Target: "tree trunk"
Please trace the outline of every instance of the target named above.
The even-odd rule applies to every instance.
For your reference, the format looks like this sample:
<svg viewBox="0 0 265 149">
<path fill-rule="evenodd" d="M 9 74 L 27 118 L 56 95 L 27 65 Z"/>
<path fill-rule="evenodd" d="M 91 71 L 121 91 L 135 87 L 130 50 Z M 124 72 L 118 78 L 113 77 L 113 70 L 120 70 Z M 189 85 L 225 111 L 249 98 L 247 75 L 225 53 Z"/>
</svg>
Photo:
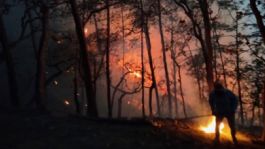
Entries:
<svg viewBox="0 0 265 149">
<path fill-rule="evenodd" d="M 219 77 L 218 71 L 217 68 L 218 70 L 217 65 L 218 65 L 217 60 L 217 51 L 216 53 L 217 46 L 216 48 L 215 44 L 213 44 L 213 48 L 215 49 L 213 52 L 213 60 L 214 74 L 214 78 L 215 76 L 214 80 L 215 80 L 219 79 L 220 75 Z"/>
<path fill-rule="evenodd" d="M 76 53 L 75 55 L 76 59 L 76 63 L 74 67 L 74 78 L 73 82 L 74 84 L 74 88 L 73 92 L 75 105 L 76 109 L 76 113 L 79 114 L 81 114 L 80 104 L 78 96 L 78 88 L 79 90 L 78 85 L 78 72 L 79 68 L 77 67 L 79 67 L 78 52 L 76 48 Z"/>
<path fill-rule="evenodd" d="M 123 98 L 124 98 L 126 94 L 124 93 L 123 93 L 118 100 L 118 112 L 117 117 L 120 118 L 122 117 L 122 104 Z"/>
<path fill-rule="evenodd" d="M 262 96 L 263 104 L 263 130 L 262 139 L 265 143 L 265 80 L 263 83 L 263 98 Z"/>
<path fill-rule="evenodd" d="M 140 1 L 141 9 L 141 73 L 142 79 L 141 77 L 142 93 L 142 116 L 145 117 L 146 117 L 145 110 L 145 89 L 144 85 L 145 81 L 144 75 L 145 77 L 145 73 L 144 58 L 144 43 L 143 39 L 144 25 L 143 27 L 144 21 L 144 16 L 143 7 L 142 0 Z"/>
<path fill-rule="evenodd" d="M 154 95 L 152 95 L 154 87 L 153 86 L 153 82 L 152 85 L 149 89 L 149 116 L 152 117 L 153 117 L 153 109 L 152 105 L 153 101 L 152 103 L 152 96 Z"/>
<path fill-rule="evenodd" d="M 240 108 L 240 115 L 241 123 L 244 124 L 243 105 L 242 99 L 241 86 L 241 79 L 240 64 L 240 60 L 239 45 L 239 39 L 238 35 L 239 37 L 238 28 L 238 16 L 236 19 L 236 79 L 238 87 L 238 96 Z"/>
<path fill-rule="evenodd" d="M 251 123 L 250 121 L 252 127 L 254 125 L 255 117 L 255 108 L 256 106 L 254 104 L 251 110 L 252 117 L 251 118 Z"/>
<path fill-rule="evenodd" d="M 109 62 L 110 58 L 110 13 L 109 4 L 109 0 L 106 0 L 105 3 L 105 4 L 107 7 L 107 31 L 106 48 L 106 76 L 107 92 L 107 96 L 108 112 L 108 117 L 111 118 L 112 118 L 112 114 L 111 97 L 111 86 L 110 69 L 110 60 Z"/>
<path fill-rule="evenodd" d="M 196 79 L 199 93 L 199 98 L 202 104 L 204 104 L 203 98 L 203 94 L 201 84 L 201 80 L 197 77 Z"/>
<path fill-rule="evenodd" d="M 219 50 L 219 53 L 221 61 L 222 68 L 224 80 L 225 85 L 226 89 L 228 87 L 227 83 L 227 79 L 226 74 L 225 66 L 223 58 L 223 55 L 221 50 Z"/>
<path fill-rule="evenodd" d="M 256 2 L 256 0 L 249 0 L 251 9 L 252 9 L 252 11 L 255 16 L 257 24 L 263 40 L 264 45 L 265 43 L 265 26 L 263 20 L 263 18 L 257 7 Z"/>
<path fill-rule="evenodd" d="M 37 38 L 35 33 L 34 32 L 34 25 L 32 21 L 30 21 L 29 24 L 30 29 L 31 41 L 33 49 L 36 62 L 38 63 L 38 45 L 36 40 Z M 38 88 L 37 84 L 38 80 L 37 75 L 35 79 L 34 77 L 35 84 L 33 85 L 36 87 L 32 97 L 29 102 L 28 105 L 31 105 L 32 103 L 36 103 L 37 93 L 38 95 L 37 88 Z M 28 9 L 30 9 L 29 2 L 28 0 L 25 1 L 26 9 Z M 32 12 L 29 10 L 28 15 L 29 20 L 32 20 Z M 38 66 L 36 66 L 36 71 L 38 70 Z M 47 81 L 46 84 L 47 85 L 48 85 Z"/>
<path fill-rule="evenodd" d="M 212 63 L 213 59 L 213 49 L 212 45 L 211 28 L 211 24 L 210 22 L 208 8 L 209 8 L 208 3 L 208 2 L 203 0 L 199 0 L 199 3 L 201 11 L 203 16 L 204 30 L 204 38 L 205 42 L 202 44 L 205 44 L 206 51 L 204 52 L 204 56 L 206 64 L 207 77 L 207 81 L 209 89 L 210 92 L 213 88 L 213 67 Z"/>
<path fill-rule="evenodd" d="M 224 80 L 224 84 L 227 89 L 227 84 L 226 73 L 225 66 L 223 58 L 223 55 L 221 50 L 221 46 L 219 42 L 219 38 L 217 34 L 216 27 L 215 25 L 214 27 L 214 31 L 213 29 L 214 33 L 215 37 L 216 35 L 216 42 L 217 46 L 215 51 L 218 50 L 219 54 L 218 52 L 221 61 L 222 73 Z M 216 55 L 217 57 L 217 54 Z"/>
<path fill-rule="evenodd" d="M 174 94 L 175 110 L 175 114 L 176 116 L 174 117 L 178 118 L 178 107 L 177 92 L 177 68 L 175 62 L 176 54 L 174 46 L 174 30 L 171 30 L 170 34 L 171 38 L 170 36 L 171 40 L 171 58 L 173 66 L 173 90 Z M 173 27 L 173 22 L 172 24 L 173 20 L 171 23 L 172 29 Z"/>
<path fill-rule="evenodd" d="M 163 29 L 161 12 L 161 4 L 160 0 L 157 0 L 158 5 L 158 9 L 159 25 L 160 37 L 161 41 L 163 57 L 163 61 L 165 74 L 167 90 L 168 98 L 169 117 L 171 118 L 172 116 L 172 103 L 170 87 L 170 81 L 168 69 L 166 53 L 166 49 L 165 45 Z"/>
<path fill-rule="evenodd" d="M 145 74 L 144 59 L 144 55 L 143 40 L 143 31 L 141 31 L 141 73 L 142 71 L 141 76 L 142 76 L 141 80 L 142 92 L 142 116 L 145 117 L 146 117 L 145 110 L 145 85 L 144 87 L 145 80 L 144 76 Z"/>
<path fill-rule="evenodd" d="M 256 0 L 249 0 L 250 4 L 250 6 L 255 16 L 257 23 L 259 29 L 263 40 L 264 45 L 265 43 L 265 26 L 263 20 L 263 18 L 257 7 L 256 2 Z M 265 81 L 263 80 L 264 81 L 263 94 L 263 122 L 264 120 L 263 125 L 263 136 L 262 138 L 264 142 L 265 140 Z"/>
<path fill-rule="evenodd" d="M 49 8 L 45 5 L 43 4 L 40 9 L 41 9 L 42 17 L 42 32 L 39 44 L 38 54 L 37 61 L 37 83 L 36 81 L 37 89 L 36 103 L 37 107 L 41 110 L 44 110 L 45 107 L 44 102 L 46 99 L 46 56 L 45 56 L 48 49 L 48 36 L 49 16 Z"/>
<path fill-rule="evenodd" d="M 19 107 L 20 104 L 18 94 L 18 88 L 16 76 L 16 72 L 15 71 L 13 58 L 9 47 L 8 46 L 8 42 L 6 30 L 4 24 L 2 11 L 0 9 L 0 41 L 2 45 L 3 53 L 6 63 L 8 78 L 9 88 L 9 92 L 11 100 L 11 104 L 15 107 Z"/>
<path fill-rule="evenodd" d="M 147 49 L 148 56 L 149 62 L 151 73 L 152 80 L 152 84 L 150 88 L 149 97 L 149 109 L 151 113 L 150 112 L 150 116 L 153 116 L 152 112 L 150 108 L 152 107 L 152 102 L 151 104 L 152 98 L 152 90 L 155 89 L 156 98 L 157 108 L 157 112 L 159 117 L 161 115 L 160 106 L 158 90 L 156 81 L 154 68 L 152 56 L 152 51 L 151 42 L 149 34 L 148 19 L 146 16 L 146 20 L 144 24 L 144 30 Z"/>
<path fill-rule="evenodd" d="M 187 117 L 186 107 L 185 100 L 183 90 L 182 83 L 181 68 L 182 67 L 178 64 L 176 64 L 178 68 L 179 83 L 181 97 L 183 105 L 183 112 L 186 119 Z"/>
<path fill-rule="evenodd" d="M 36 34 L 34 32 L 34 25 L 32 21 L 29 22 L 30 30 L 31 37 L 32 43 L 32 45 L 35 55 L 36 60 L 38 56 L 38 50 L 36 38 Z M 32 20 L 32 11 L 29 10 L 28 14 L 29 20 Z M 30 9 L 29 2 L 28 0 L 25 1 L 26 9 Z"/>
<path fill-rule="evenodd" d="M 195 71 L 196 74 L 195 74 L 197 85 L 198 85 L 199 99 L 201 101 L 202 105 L 204 105 L 203 96 L 202 88 L 201 85 L 201 81 L 200 77 L 199 66 L 195 63 L 197 63 L 195 60 L 191 50 L 190 48 L 189 51 L 191 57 L 192 63 L 194 67 Z"/>
<path fill-rule="evenodd" d="M 83 26 L 81 23 L 80 16 L 79 18 L 78 11 L 76 1 L 77 0 L 69 0 L 71 6 L 72 14 L 74 19 L 77 37 L 78 37 L 80 49 L 80 56 L 84 73 L 85 77 L 83 77 L 85 85 L 86 92 L 87 98 L 87 115 L 91 117 L 97 117 L 98 115 L 97 106 L 95 96 L 92 79 L 91 70 L 88 60 L 87 45 L 86 47 L 85 37 L 84 33 Z"/>
<path fill-rule="evenodd" d="M 239 64 L 240 63 L 239 60 L 240 60 L 239 57 L 238 49 L 237 48 L 236 55 L 236 77 L 238 88 L 238 96 L 240 108 L 240 113 L 241 123 L 244 124 L 243 107 L 242 97 L 241 88 L 241 76 Z"/>
<path fill-rule="evenodd" d="M 74 100 L 76 109 L 76 113 L 79 114 L 81 114 L 80 105 L 78 97 L 78 85 L 77 72 L 77 68 L 75 68 L 75 73 L 74 78 L 73 82 L 74 80 L 74 88 L 73 92 L 74 96 Z"/>
<path fill-rule="evenodd" d="M 97 76 L 99 71 L 101 70 L 101 66 L 100 64 L 98 70 L 97 67 L 97 60 L 96 56 L 92 59 L 94 59 L 94 70 L 93 79 L 93 83 L 95 95 L 95 100 L 97 97 L 97 80 L 98 76 Z M 94 22 L 96 35 L 97 49 L 99 51 L 101 51 L 101 41 L 99 31 L 98 25 L 96 17 L 96 15 L 93 15 Z M 103 63 L 104 56 L 103 54 L 101 62 L 102 61 Z"/>
<path fill-rule="evenodd" d="M 212 65 L 213 59 L 213 50 L 211 40 L 211 28 L 209 16 L 208 7 L 208 2 L 203 0 L 197 0 L 199 1 L 199 5 L 203 16 L 204 29 L 204 33 L 203 35 L 202 30 L 200 25 L 196 20 L 196 18 L 194 18 L 193 11 L 189 6 L 187 3 L 187 1 L 182 1 L 174 0 L 174 2 L 184 10 L 186 15 L 188 16 L 192 23 L 192 26 L 195 37 L 199 40 L 204 58 L 206 69 L 206 76 L 208 88 L 208 93 L 210 93 L 212 91 L 214 82 L 213 73 L 213 63 Z"/>
<path fill-rule="evenodd" d="M 177 90 L 177 67 L 175 63 L 174 64 L 175 60 L 173 58 L 176 56 L 172 57 L 173 65 L 173 82 L 174 88 L 173 87 L 174 91 L 175 106 L 175 110 L 176 118 L 178 118 L 178 105 Z"/>
</svg>

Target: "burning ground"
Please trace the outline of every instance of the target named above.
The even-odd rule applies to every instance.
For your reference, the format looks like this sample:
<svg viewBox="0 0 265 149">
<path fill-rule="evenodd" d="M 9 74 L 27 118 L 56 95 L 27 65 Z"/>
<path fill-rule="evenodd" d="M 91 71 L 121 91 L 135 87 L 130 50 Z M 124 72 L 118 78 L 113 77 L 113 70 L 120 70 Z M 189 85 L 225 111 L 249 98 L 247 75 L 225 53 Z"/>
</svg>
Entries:
<svg viewBox="0 0 265 149">
<path fill-rule="evenodd" d="M 247 135 L 240 132 L 238 135 L 239 136 L 239 146 L 234 146 L 226 135 L 222 135 L 221 144 L 218 146 L 213 145 L 212 139 L 213 141 L 214 134 L 203 132 L 198 122 L 182 120 L 177 121 L 173 120 L 157 119 L 152 120 L 132 119 L 108 120 L 110 119 L 94 119 L 94 120 L 76 116 L 58 117 L 47 115 L 31 114 L 35 112 L 19 112 L 22 114 L 1 113 L 1 118 L 5 120 L 0 123 L 0 138 L 0 149 L 27 149 L 36 148 L 40 149 L 55 148 L 57 149 L 62 148 L 66 149 L 75 148 L 81 149 L 84 148 L 121 148 L 125 149 L 142 148 L 162 149 L 167 148 L 183 148 L 187 149 L 196 148 L 239 148 L 263 148 L 262 144 L 254 143 L 255 138 L 251 135 Z M 225 129 L 222 132 L 227 133 Z M 241 138 L 248 138 L 245 140 Z"/>
</svg>

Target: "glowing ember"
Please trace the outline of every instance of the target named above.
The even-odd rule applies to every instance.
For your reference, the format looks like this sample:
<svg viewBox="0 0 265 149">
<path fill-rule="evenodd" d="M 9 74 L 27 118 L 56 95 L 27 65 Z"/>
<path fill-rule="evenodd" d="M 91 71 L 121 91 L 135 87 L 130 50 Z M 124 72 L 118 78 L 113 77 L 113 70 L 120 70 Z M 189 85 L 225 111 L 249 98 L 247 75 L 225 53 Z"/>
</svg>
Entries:
<svg viewBox="0 0 265 149">
<path fill-rule="evenodd" d="M 69 101 L 65 100 L 64 103 L 65 105 L 69 105 L 70 104 Z"/>
<path fill-rule="evenodd" d="M 57 82 L 56 80 L 52 83 L 57 86 L 59 84 L 58 81 Z"/>
<path fill-rule="evenodd" d="M 200 127 L 200 130 L 204 131 L 206 133 L 215 133 L 216 120 L 215 122 L 216 117 L 215 119 L 214 115 L 212 118 L 211 116 L 209 123 L 208 122 L 207 126 L 204 126 Z M 222 122 L 219 127 L 219 132 L 222 133 L 223 133 L 224 125 L 224 123 Z"/>
<path fill-rule="evenodd" d="M 58 39 L 57 44 L 61 44 L 62 42 L 63 41 L 59 40 Z"/>
<path fill-rule="evenodd" d="M 88 29 L 86 27 L 84 30 L 85 35 L 86 34 L 88 33 Z"/>
</svg>

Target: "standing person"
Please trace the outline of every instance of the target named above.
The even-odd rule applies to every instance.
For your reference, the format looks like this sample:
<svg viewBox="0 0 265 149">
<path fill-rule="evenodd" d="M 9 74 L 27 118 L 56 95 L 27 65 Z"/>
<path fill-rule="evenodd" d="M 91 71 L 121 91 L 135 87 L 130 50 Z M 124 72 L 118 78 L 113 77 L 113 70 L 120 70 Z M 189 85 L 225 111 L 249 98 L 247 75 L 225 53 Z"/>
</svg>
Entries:
<svg viewBox="0 0 265 149">
<path fill-rule="evenodd" d="M 231 132 L 232 140 L 233 138 L 233 142 L 236 146 L 238 143 L 236 137 L 235 118 L 235 113 L 237 108 L 238 102 L 238 100 L 236 96 L 233 92 L 229 90 L 224 88 L 220 81 L 216 81 L 214 84 L 214 90 L 210 93 L 209 98 L 209 103 L 211 107 L 212 113 L 212 114 L 216 116 L 216 121 L 215 136 L 215 140 L 214 140 L 216 144 L 219 144 L 219 136 L 220 138 L 219 130 L 219 126 L 223 119 L 224 118 L 226 118 L 228 122 Z"/>
</svg>

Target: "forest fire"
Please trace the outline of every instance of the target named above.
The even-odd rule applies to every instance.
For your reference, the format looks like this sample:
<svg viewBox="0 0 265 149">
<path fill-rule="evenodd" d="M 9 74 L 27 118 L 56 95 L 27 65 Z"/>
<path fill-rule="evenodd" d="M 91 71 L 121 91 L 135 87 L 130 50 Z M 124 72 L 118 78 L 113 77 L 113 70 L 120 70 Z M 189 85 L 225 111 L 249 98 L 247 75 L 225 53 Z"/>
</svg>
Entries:
<svg viewBox="0 0 265 149">
<path fill-rule="evenodd" d="M 211 116 L 208 121 L 206 125 L 202 125 L 199 127 L 199 131 L 200 130 L 206 134 L 214 134 L 215 132 L 215 128 L 216 124 L 215 120 L 216 118 L 215 116 Z M 227 139 L 232 141 L 232 136 L 231 138 L 230 129 L 224 125 L 227 125 L 223 122 L 222 122 L 219 127 L 219 132 L 223 135 L 220 135 Z M 245 142 L 250 142 L 250 140 L 245 134 L 241 132 L 237 132 L 237 135 L 236 136 L 238 140 Z"/>
<path fill-rule="evenodd" d="M 206 133 L 215 133 L 216 121 L 215 122 L 216 117 L 212 116 L 209 121 L 207 125 L 208 126 L 201 126 L 200 129 L 201 130 Z M 222 122 L 219 127 L 219 131 L 220 133 L 224 133 L 223 129 L 224 131 L 224 123 Z"/>
<path fill-rule="evenodd" d="M 88 148 L 151 148 L 155 149 L 174 148 L 183 148 L 187 149 L 198 148 L 218 148 L 222 149 L 231 148 L 264 148 L 265 142 L 265 26 L 264 21 L 265 0 L 228 0 L 224 1 L 204 0 L 99 0 L 0 0 L 0 96 L 0 114 L 2 118 L 0 130 L 1 142 L 0 146 L 18 148 L 36 148 L 47 145 L 51 148 L 71 148 L 80 146 Z"/>
</svg>

